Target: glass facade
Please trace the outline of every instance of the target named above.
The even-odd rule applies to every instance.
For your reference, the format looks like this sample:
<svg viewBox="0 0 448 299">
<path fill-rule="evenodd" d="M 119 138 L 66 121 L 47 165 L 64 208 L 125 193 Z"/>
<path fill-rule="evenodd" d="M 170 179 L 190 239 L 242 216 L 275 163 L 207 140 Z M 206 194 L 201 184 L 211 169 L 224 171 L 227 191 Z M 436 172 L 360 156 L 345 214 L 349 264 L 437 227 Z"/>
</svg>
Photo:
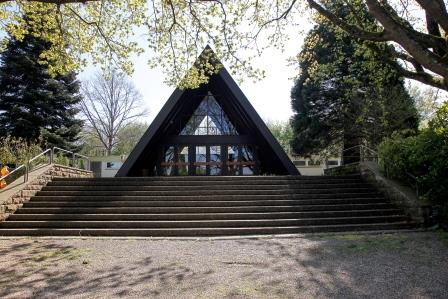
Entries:
<svg viewBox="0 0 448 299">
<path fill-rule="evenodd" d="M 187 144 L 174 144 L 163 147 L 163 155 L 158 165 L 159 167 L 158 174 L 167 176 L 174 175 L 228 175 L 232 176 L 256 174 L 256 160 L 252 146 L 244 144 L 229 144 L 225 145 L 211 144 L 208 140 L 206 145 L 198 143 L 201 140 L 207 140 L 207 136 L 212 136 L 220 142 L 229 137 L 223 137 L 221 141 L 219 136 L 234 136 L 238 135 L 234 125 L 230 121 L 228 117 L 224 112 L 217 100 L 210 92 L 202 100 L 198 107 L 193 114 L 185 117 L 184 121 L 185 125 L 180 132 L 179 136 L 192 136 L 199 135 L 204 136 L 199 140 L 195 137 L 197 141 Z"/>
<path fill-rule="evenodd" d="M 180 135 L 237 135 L 236 129 L 222 109 L 213 95 L 209 93 L 202 101 L 192 116 L 185 116 L 185 120 L 187 120 L 185 127 L 181 131 Z"/>
</svg>

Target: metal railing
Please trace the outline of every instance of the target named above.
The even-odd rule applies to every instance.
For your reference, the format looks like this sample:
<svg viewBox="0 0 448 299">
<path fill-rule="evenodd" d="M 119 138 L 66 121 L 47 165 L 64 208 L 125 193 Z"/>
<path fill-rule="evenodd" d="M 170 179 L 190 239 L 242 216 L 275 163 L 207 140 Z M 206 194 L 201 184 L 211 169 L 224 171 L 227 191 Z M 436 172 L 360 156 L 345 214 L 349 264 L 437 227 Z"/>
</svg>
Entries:
<svg viewBox="0 0 448 299">
<path fill-rule="evenodd" d="M 378 163 L 378 153 L 374 150 L 364 145 L 357 145 L 352 147 L 345 149 L 341 151 L 341 165 L 347 165 L 344 160 L 344 158 L 355 158 L 355 159 L 359 158 L 359 162 L 371 161 L 374 162 Z M 353 151 L 358 148 L 359 148 L 359 155 L 344 156 L 344 153 L 349 151 Z"/>
<path fill-rule="evenodd" d="M 13 177 L 11 176 L 19 171 L 19 170 L 24 169 L 24 173 L 23 175 L 25 184 L 29 179 L 29 173 L 34 169 L 32 163 L 42 157 L 49 153 L 50 155 L 48 165 L 53 164 L 55 159 L 55 153 L 59 151 L 60 152 L 70 155 L 72 160 L 71 166 L 76 168 L 76 157 L 86 161 L 86 165 L 85 169 L 90 171 L 90 158 L 86 156 L 67 150 L 57 147 L 53 147 L 42 152 L 28 160 L 26 163 L 20 165 L 6 175 L 0 177 L 0 181 L 5 180 L 8 178 Z M 70 161 L 69 164 L 70 167 Z"/>
<path fill-rule="evenodd" d="M 405 173 L 408 178 L 408 182 L 413 188 L 416 193 L 417 199 L 419 196 L 419 185 L 420 183 L 418 178 L 414 175 L 413 174 L 406 171 Z"/>
<path fill-rule="evenodd" d="M 348 165 L 344 163 L 344 152 L 351 150 L 353 150 L 358 147 L 360 148 L 360 155 L 356 156 L 347 156 L 353 158 L 360 158 L 359 162 L 364 162 L 369 161 L 374 162 L 377 164 L 379 163 L 378 158 L 378 153 L 374 150 L 364 145 L 358 145 L 346 149 L 341 152 L 341 165 Z M 420 182 L 417 176 L 407 171 L 406 170 L 405 174 L 407 178 L 407 182 L 412 188 L 416 192 L 417 198 L 419 195 L 419 188 Z M 390 177 L 388 169 L 386 167 L 385 172 L 386 177 Z M 358 162 L 354 162 L 354 164 L 356 163 Z"/>
<path fill-rule="evenodd" d="M 0 181 L 4 180 L 9 177 L 10 177 L 15 173 L 19 171 L 20 169 L 25 168 L 27 167 L 25 166 L 27 165 L 23 164 L 13 170 L 7 174 L 8 175 L 2 176 L 0 177 Z M 26 175 L 24 175 L 24 184 L 27 180 L 27 179 Z M 25 170 L 25 174 L 26 174 L 26 168 Z"/>
<path fill-rule="evenodd" d="M 75 166 L 76 161 L 76 157 L 78 157 L 82 160 L 85 160 L 87 165 L 85 169 L 90 170 L 90 158 L 86 156 L 80 154 L 67 150 L 57 147 L 53 147 L 52 152 L 51 159 L 51 163 L 55 162 L 54 161 L 54 157 L 57 151 L 69 154 L 70 155 L 71 155 L 72 162 L 72 166 Z"/>
</svg>

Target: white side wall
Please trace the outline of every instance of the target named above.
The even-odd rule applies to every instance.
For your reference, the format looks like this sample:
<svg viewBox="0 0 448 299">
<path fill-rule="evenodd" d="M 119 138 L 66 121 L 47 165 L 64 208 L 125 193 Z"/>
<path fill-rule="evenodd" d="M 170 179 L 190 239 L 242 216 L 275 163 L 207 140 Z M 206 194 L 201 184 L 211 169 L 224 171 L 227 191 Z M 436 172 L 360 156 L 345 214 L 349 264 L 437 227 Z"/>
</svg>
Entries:
<svg viewBox="0 0 448 299">
<path fill-rule="evenodd" d="M 118 169 L 108 169 L 107 166 L 107 162 L 102 162 L 101 175 L 101 177 L 114 177 L 118 171 Z"/>
</svg>

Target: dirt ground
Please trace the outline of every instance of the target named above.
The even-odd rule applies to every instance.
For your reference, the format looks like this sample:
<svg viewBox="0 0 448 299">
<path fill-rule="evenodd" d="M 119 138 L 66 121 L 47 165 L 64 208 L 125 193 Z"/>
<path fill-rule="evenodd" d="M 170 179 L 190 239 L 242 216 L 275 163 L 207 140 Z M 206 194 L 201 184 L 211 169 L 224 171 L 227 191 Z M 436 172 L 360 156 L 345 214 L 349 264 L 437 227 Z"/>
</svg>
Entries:
<svg viewBox="0 0 448 299">
<path fill-rule="evenodd" d="M 118 239 L 42 239 L 37 238 L 17 239 L 0 239 L 0 298 L 308 298 L 448 298 L 448 242 L 442 235 L 431 232 L 372 235 L 308 235 L 284 238 L 235 239 L 215 240 L 211 239 L 185 240 Z"/>
</svg>

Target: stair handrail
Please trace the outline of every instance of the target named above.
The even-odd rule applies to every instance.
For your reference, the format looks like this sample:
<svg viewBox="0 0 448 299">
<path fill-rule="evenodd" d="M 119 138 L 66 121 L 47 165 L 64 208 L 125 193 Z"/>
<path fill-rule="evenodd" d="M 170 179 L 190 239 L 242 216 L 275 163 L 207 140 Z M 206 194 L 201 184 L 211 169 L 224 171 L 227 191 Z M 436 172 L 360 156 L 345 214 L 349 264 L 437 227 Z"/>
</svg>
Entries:
<svg viewBox="0 0 448 299">
<path fill-rule="evenodd" d="M 362 145 L 358 145 L 350 147 L 341 151 L 341 165 L 344 165 L 344 157 L 343 153 L 347 151 L 351 150 L 358 147 L 362 149 L 364 149 L 368 151 L 372 154 L 374 155 L 370 156 L 365 156 L 360 153 L 360 161 L 364 161 L 366 157 L 370 157 L 374 158 L 377 163 L 378 157 L 378 152 L 369 147 L 366 146 L 361 144 Z"/>
<path fill-rule="evenodd" d="M 80 154 L 76 153 L 72 151 L 57 147 L 56 146 L 52 148 L 52 161 L 54 160 L 54 156 L 56 152 L 57 151 L 64 152 L 69 154 L 72 155 L 73 165 L 76 157 L 79 157 L 87 161 L 87 170 L 90 170 L 90 157 Z"/>
<path fill-rule="evenodd" d="M 20 165 L 6 175 L 0 177 L 0 181 L 3 180 L 4 180 L 9 177 L 13 174 L 19 171 L 20 169 L 25 168 L 24 178 L 24 182 L 25 184 L 28 180 L 29 173 L 31 166 L 31 162 L 32 162 L 49 152 L 52 150 L 50 149 L 48 149 L 44 151 L 35 156 L 30 159 L 25 163 Z M 48 164 L 51 164 L 51 160 L 50 158 L 50 163 Z"/>
<path fill-rule="evenodd" d="M 19 170 L 23 168 L 27 168 L 27 165 L 25 164 L 21 164 L 21 165 L 13 170 L 7 174 L 8 175 L 2 176 L 0 177 L 0 181 L 4 180 L 9 177 L 13 174 Z M 25 171 L 24 180 L 24 184 L 27 180 L 26 173 L 28 171 Z"/>
<path fill-rule="evenodd" d="M 72 151 L 66 150 L 58 147 L 54 147 L 45 150 L 30 159 L 25 163 L 20 165 L 6 175 L 4 176 L 0 176 L 0 181 L 4 180 L 23 168 L 25 169 L 25 172 L 23 176 L 24 178 L 24 183 L 28 182 L 29 177 L 29 173 L 31 169 L 31 163 L 46 154 L 50 152 L 50 156 L 49 165 L 51 165 L 54 161 L 54 155 L 56 151 L 60 151 L 68 153 L 72 155 L 72 158 L 74 162 L 75 160 L 76 155 L 77 156 L 87 161 L 87 170 L 90 170 L 90 157 L 79 154 Z"/>
<path fill-rule="evenodd" d="M 29 164 L 42 156 L 51 151 L 51 149 L 48 149 L 35 156 L 28 161 L 28 165 Z"/>
</svg>

